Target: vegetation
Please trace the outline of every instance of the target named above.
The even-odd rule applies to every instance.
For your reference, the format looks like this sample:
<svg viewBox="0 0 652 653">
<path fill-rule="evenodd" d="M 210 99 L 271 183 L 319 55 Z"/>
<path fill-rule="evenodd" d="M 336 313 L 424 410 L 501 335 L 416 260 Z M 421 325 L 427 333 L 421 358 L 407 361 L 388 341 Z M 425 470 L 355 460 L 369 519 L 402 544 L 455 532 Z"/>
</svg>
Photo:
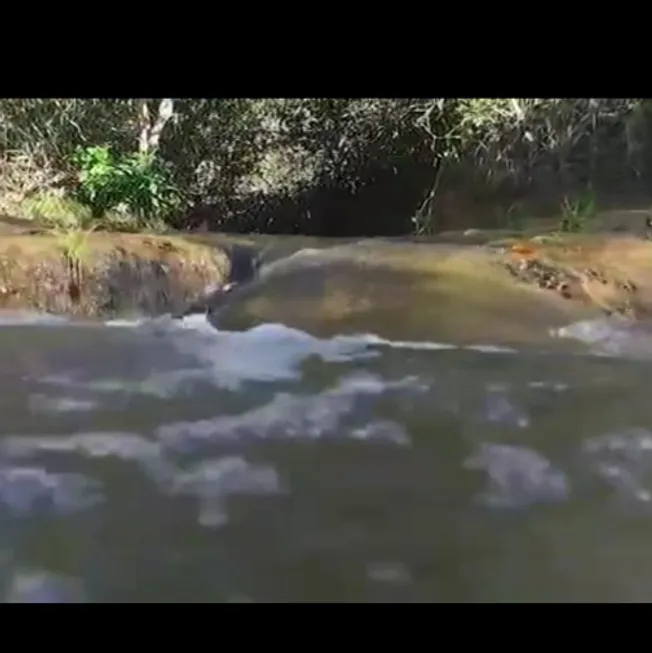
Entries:
<svg viewBox="0 0 652 653">
<path fill-rule="evenodd" d="M 591 189 L 587 189 L 584 193 L 579 196 L 574 200 L 569 199 L 568 197 L 564 198 L 562 205 L 562 217 L 560 223 L 560 228 L 562 232 L 566 232 L 575 233 L 585 231 L 589 224 L 592 217 L 594 217 L 597 209 L 595 195 Z"/>
<path fill-rule="evenodd" d="M 652 101 L 640 99 L 541 99 L 406 98 L 400 99 L 96 99 L 0 99 L 0 208 L 10 215 L 30 217 L 62 229 L 99 228 L 127 231 L 206 227 L 226 231 L 358 235 L 416 233 L 506 223 L 518 227 L 533 210 L 563 211 L 562 230 L 581 231 L 604 197 L 635 193 L 646 194 L 652 177 Z"/>
</svg>

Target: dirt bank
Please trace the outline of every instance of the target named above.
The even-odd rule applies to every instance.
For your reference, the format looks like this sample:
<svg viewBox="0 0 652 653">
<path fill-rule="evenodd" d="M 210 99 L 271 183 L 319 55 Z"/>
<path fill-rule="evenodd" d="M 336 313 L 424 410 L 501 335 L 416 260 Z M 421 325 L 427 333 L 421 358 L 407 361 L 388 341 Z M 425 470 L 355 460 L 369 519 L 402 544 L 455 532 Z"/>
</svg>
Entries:
<svg viewBox="0 0 652 653">
<path fill-rule="evenodd" d="M 178 310 L 203 293 L 207 284 L 221 284 L 230 274 L 230 260 L 226 251 L 212 246 L 189 242 L 179 237 L 79 232 L 57 233 L 33 229 L 29 234 L 19 226 L 3 223 L 0 232 L 0 309 L 27 309 L 63 314 L 102 318 L 133 313 L 153 315 Z"/>
<path fill-rule="evenodd" d="M 603 235 L 585 236 L 574 235 L 537 237 L 527 240 L 514 239 L 498 244 L 497 249 L 501 256 L 503 265 L 517 282 L 527 284 L 548 293 L 555 293 L 570 301 L 593 306 L 608 314 L 618 313 L 634 320 L 648 320 L 652 315 L 652 241 L 631 236 Z"/>
</svg>

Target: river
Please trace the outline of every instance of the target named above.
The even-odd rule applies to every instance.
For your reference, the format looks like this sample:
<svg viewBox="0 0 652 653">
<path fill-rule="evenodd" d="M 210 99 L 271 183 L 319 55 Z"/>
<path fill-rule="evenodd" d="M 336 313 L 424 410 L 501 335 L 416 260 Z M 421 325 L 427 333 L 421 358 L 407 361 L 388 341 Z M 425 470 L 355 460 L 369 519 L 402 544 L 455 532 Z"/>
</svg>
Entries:
<svg viewBox="0 0 652 653">
<path fill-rule="evenodd" d="M 647 337 L 636 337 L 603 320 L 571 325 L 554 335 L 589 343 L 588 350 L 572 352 L 542 348 L 382 338 L 371 332 L 320 337 L 273 322 L 238 331 L 214 328 L 199 314 L 180 321 L 167 317 L 87 323 L 40 315 L 5 313 L 0 316 L 0 597 L 7 602 L 285 602 L 312 601 L 405 602 L 650 601 L 652 594 L 652 404 L 647 384 L 652 374 Z"/>
</svg>

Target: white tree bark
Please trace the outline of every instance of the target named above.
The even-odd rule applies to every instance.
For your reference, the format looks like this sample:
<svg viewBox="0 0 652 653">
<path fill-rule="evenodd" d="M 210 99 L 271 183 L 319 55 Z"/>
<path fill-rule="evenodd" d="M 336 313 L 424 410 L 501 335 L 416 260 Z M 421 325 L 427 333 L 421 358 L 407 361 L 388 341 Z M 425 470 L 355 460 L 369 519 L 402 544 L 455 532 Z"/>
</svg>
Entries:
<svg viewBox="0 0 652 653">
<path fill-rule="evenodd" d="M 150 111 L 149 102 L 146 98 L 137 100 L 139 132 L 139 152 L 142 154 L 154 154 L 158 149 L 162 132 L 166 124 L 172 117 L 174 113 L 174 99 L 162 99 L 159 103 L 158 109 L 155 120 Z"/>
</svg>

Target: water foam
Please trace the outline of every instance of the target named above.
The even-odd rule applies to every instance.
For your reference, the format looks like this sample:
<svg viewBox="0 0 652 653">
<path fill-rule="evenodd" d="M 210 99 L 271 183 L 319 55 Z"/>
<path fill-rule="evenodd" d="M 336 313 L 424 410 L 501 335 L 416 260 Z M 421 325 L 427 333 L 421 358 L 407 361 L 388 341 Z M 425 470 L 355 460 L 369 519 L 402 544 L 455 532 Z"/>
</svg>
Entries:
<svg viewBox="0 0 652 653">
<path fill-rule="evenodd" d="M 136 464 L 165 496 L 187 496 L 197 500 L 199 524 L 215 529 L 228 523 L 228 514 L 224 499 L 232 495 L 272 495 L 285 491 L 275 467 L 268 464 L 251 463 L 240 456 L 224 456 L 205 459 L 189 466 L 179 465 L 162 444 L 133 433 L 111 432 L 81 432 L 72 435 L 6 436 L 0 442 L 0 453 L 6 465 L 0 468 L 0 514 L 7 509 L 12 515 L 27 516 L 37 509 L 47 509 L 59 515 L 71 514 L 91 508 L 105 501 L 105 489 L 98 480 L 76 473 L 52 473 L 41 466 L 24 464 L 29 460 L 55 454 L 75 454 L 89 459 L 111 458 Z"/>
<path fill-rule="evenodd" d="M 231 495 L 258 495 L 262 496 L 281 493 L 283 490 L 279 476 L 273 465 L 253 465 L 237 455 L 202 461 L 191 468 L 178 474 L 171 489 L 173 494 L 188 495 L 197 499 L 198 505 L 198 522 L 203 526 L 209 528 L 218 528 L 228 523 L 228 513 L 224 499 Z"/>
<path fill-rule="evenodd" d="M 644 360 L 652 359 L 652 331 L 649 326 L 631 322 L 626 318 L 614 315 L 606 318 L 580 321 L 550 332 L 552 336 L 580 341 L 588 345 L 593 354 L 605 356 L 634 358 Z"/>
<path fill-rule="evenodd" d="M 430 351 L 458 349 L 454 344 L 429 341 L 406 341 L 386 339 L 371 333 L 340 335 L 324 339 L 278 323 L 262 324 L 242 332 L 217 330 L 203 315 L 192 315 L 180 320 L 174 319 L 169 315 L 153 318 L 115 319 L 100 323 L 81 323 L 54 316 L 15 312 L 4 321 L 0 320 L 0 325 L 20 325 L 59 326 L 70 324 L 79 327 L 131 330 L 142 360 L 169 360 L 171 365 L 153 365 L 137 378 L 131 373 L 126 377 L 118 371 L 117 377 L 106 374 L 106 368 L 99 372 L 104 378 L 82 378 L 74 374 L 56 372 L 40 378 L 38 382 L 102 393 L 131 393 L 168 398 L 181 394 L 195 383 L 207 383 L 221 389 L 237 390 L 246 382 L 279 382 L 300 380 L 302 373 L 302 363 L 309 358 L 317 358 L 328 363 L 368 360 L 380 356 L 382 348 Z M 34 407 L 48 411 L 78 411 L 92 408 L 91 403 L 79 403 L 76 398 L 65 397 L 51 400 L 45 396 L 34 395 Z M 463 348 L 488 353 L 514 353 L 509 348 L 478 344 Z M 121 338 L 117 344 L 121 349 L 126 342 Z M 83 367 L 87 368 L 90 363 L 87 359 Z"/>
<path fill-rule="evenodd" d="M 53 473 L 40 466 L 8 466 L 0 468 L 0 506 L 9 509 L 12 514 L 25 515 L 38 507 L 50 510 L 57 514 L 71 514 L 95 506 L 103 501 L 102 486 L 96 480 L 77 473 Z"/>
<path fill-rule="evenodd" d="M 321 339 L 302 331 L 277 323 L 262 324 L 243 332 L 220 331 L 215 328 L 202 315 L 194 315 L 181 320 L 138 322 L 110 322 L 112 326 L 147 328 L 154 331 L 160 336 L 168 334 L 172 347 L 183 354 L 188 354 L 203 364 L 202 371 L 195 370 L 191 375 L 197 378 L 203 374 L 210 376 L 211 382 L 219 387 L 232 390 L 237 389 L 246 381 L 290 381 L 301 377 L 300 363 L 311 357 L 317 357 L 326 362 L 342 362 L 372 359 L 380 356 L 382 348 L 428 351 L 451 350 L 461 348 L 454 344 L 429 341 L 406 341 L 386 339 L 370 333 L 340 335 L 327 339 Z M 485 353 L 510 354 L 515 352 L 512 348 L 478 344 L 462 348 Z M 168 382 L 168 390 L 173 391 L 190 373 L 186 370 L 165 378 L 158 378 L 159 387 L 162 382 Z"/>
<path fill-rule="evenodd" d="M 308 439 L 315 440 L 327 437 L 347 437 L 388 442 L 400 445 L 410 444 L 409 436 L 401 425 L 385 420 L 363 424 L 344 425 L 345 419 L 353 413 L 354 404 L 358 398 L 376 396 L 388 391 L 411 387 L 419 387 L 412 378 L 397 382 L 388 382 L 371 375 L 361 374 L 347 377 L 336 386 L 320 394 L 307 396 L 278 393 L 269 403 L 237 415 L 222 415 L 209 419 L 166 424 L 158 429 L 157 438 L 163 443 L 164 447 L 177 453 L 185 453 L 212 443 L 267 439 Z"/>
<path fill-rule="evenodd" d="M 652 502 L 652 432 L 644 428 L 631 428 L 616 432 L 608 433 L 588 439 L 583 443 L 582 452 L 585 459 L 593 473 L 615 492 L 617 497 L 631 505 L 640 507 L 645 504 L 648 509 Z"/>
<path fill-rule="evenodd" d="M 53 573 L 47 570 L 35 569 L 17 569 L 13 574 L 6 589 L 4 599 L 4 603 L 81 603 L 88 601 L 83 583 L 80 579 Z"/>
<path fill-rule="evenodd" d="M 565 474 L 551 465 L 549 460 L 536 451 L 523 446 L 514 446 L 492 443 L 482 443 L 473 455 L 464 462 L 464 468 L 484 471 L 488 480 L 484 492 L 477 497 L 477 501 L 483 505 L 493 508 L 508 508 L 523 507 L 538 503 L 560 502 L 566 500 L 570 493 L 570 484 Z"/>
</svg>

